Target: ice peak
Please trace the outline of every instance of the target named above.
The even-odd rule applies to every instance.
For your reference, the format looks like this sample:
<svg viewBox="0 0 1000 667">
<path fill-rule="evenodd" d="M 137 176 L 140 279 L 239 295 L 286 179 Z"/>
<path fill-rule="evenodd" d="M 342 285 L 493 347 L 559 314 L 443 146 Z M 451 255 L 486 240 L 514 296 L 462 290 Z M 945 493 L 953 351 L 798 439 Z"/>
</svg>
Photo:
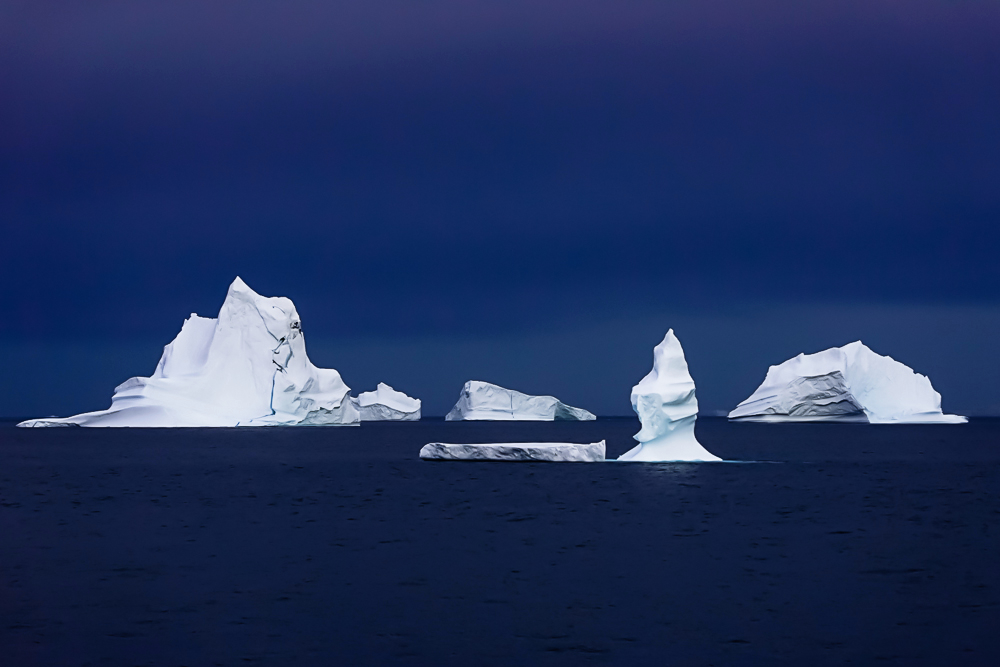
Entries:
<svg viewBox="0 0 1000 667">
<path fill-rule="evenodd" d="M 655 390 L 666 403 L 684 404 L 691 410 L 691 414 L 697 414 L 697 402 L 694 396 L 695 385 L 690 373 L 682 347 L 673 330 L 669 329 L 661 342 L 654 349 L 654 360 L 652 370 L 634 387 L 633 392 L 643 393 L 649 390 Z"/>
<path fill-rule="evenodd" d="M 237 275 L 231 284 L 229 288 L 229 292 L 250 292 L 256 295 L 256 292 L 249 287 L 241 277 Z"/>
</svg>

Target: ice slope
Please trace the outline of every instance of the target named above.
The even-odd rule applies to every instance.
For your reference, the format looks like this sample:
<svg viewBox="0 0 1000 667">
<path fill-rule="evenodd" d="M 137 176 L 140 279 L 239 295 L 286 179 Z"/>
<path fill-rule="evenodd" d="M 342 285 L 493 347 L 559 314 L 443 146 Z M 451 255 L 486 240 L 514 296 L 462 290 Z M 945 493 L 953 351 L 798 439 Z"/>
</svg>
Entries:
<svg viewBox="0 0 1000 667">
<path fill-rule="evenodd" d="M 291 300 L 283 297 L 261 297 L 237 277 L 230 287 L 217 319 L 191 315 L 173 341 L 166 346 L 152 377 L 133 377 L 116 388 L 110 409 L 63 418 L 30 419 L 18 426 L 172 427 L 358 424 L 359 412 L 349 398 L 349 389 L 336 370 L 316 368 L 308 359 L 299 317 Z"/>
<path fill-rule="evenodd" d="M 542 443 L 511 443 L 465 444 L 430 443 L 420 449 L 420 457 L 425 460 L 469 460 L 514 461 L 581 462 L 600 462 L 605 460 L 606 448 L 604 440 L 597 443 L 585 444 L 548 442 Z"/>
<path fill-rule="evenodd" d="M 640 420 L 642 427 L 634 437 L 640 444 L 619 457 L 618 461 L 717 461 L 722 460 L 707 451 L 696 439 L 694 431 L 698 408 L 694 382 L 690 375 L 682 347 L 671 328 L 660 344 L 655 347 L 653 368 L 631 391 L 631 403 Z"/>
<path fill-rule="evenodd" d="M 942 414 L 940 394 L 934 390 L 929 379 L 890 357 L 877 354 L 858 340 L 842 347 L 829 349 L 813 354 L 801 354 L 769 369 L 764 381 L 752 395 L 741 403 L 729 414 L 729 418 L 748 421 L 849 421 L 879 423 L 965 423 L 966 417 Z"/>
<path fill-rule="evenodd" d="M 468 420 L 513 420 L 536 421 L 571 420 L 583 421 L 596 419 L 595 415 L 585 410 L 566 405 L 551 396 L 533 396 L 485 382 L 477 381 L 467 381 L 456 404 L 444 419 L 449 421 Z"/>
<path fill-rule="evenodd" d="M 359 411 L 361 421 L 416 421 L 421 419 L 421 401 L 396 390 L 384 383 L 379 383 L 375 391 L 360 393 L 357 397 L 351 399 Z"/>
</svg>

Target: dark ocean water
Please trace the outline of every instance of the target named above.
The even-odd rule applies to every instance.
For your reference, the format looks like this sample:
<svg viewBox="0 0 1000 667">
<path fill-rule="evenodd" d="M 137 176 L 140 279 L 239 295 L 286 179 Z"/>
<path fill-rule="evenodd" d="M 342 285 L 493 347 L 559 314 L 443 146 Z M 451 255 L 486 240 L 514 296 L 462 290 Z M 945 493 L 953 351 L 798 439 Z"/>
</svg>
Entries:
<svg viewBox="0 0 1000 667">
<path fill-rule="evenodd" d="M 701 418 L 697 435 L 710 451 L 743 464 L 585 464 L 421 462 L 418 449 L 429 441 L 608 440 L 609 457 L 626 451 L 639 424 L 633 419 L 604 419 L 589 423 L 444 423 L 367 424 L 357 428 L 253 429 L 18 429 L 0 424 L 0 663 L 12 665 L 771 665 L 790 664 L 998 665 L 1000 656 L 1000 420 L 978 419 L 965 426 L 769 425 Z"/>
</svg>

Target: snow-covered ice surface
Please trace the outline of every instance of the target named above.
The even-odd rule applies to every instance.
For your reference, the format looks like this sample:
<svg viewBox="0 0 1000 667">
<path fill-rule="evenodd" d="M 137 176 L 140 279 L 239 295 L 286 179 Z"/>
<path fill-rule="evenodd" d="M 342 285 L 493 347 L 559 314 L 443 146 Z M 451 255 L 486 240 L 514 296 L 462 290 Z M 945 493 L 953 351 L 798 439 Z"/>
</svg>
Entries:
<svg viewBox="0 0 1000 667">
<path fill-rule="evenodd" d="M 116 388 L 110 409 L 63 418 L 47 418 L 24 421 L 18 426 L 169 427 L 225 427 L 229 426 L 358 424 L 360 414 L 349 396 L 349 388 L 336 370 L 316 368 L 308 359 L 299 317 L 291 300 L 283 297 L 261 297 L 237 277 L 231 286 L 217 318 L 204 318 L 192 313 L 174 340 L 166 346 L 152 377 L 133 377 Z"/>
<path fill-rule="evenodd" d="M 361 393 L 355 398 L 351 399 L 359 411 L 361 421 L 418 421 L 421 417 L 421 401 L 396 390 L 384 383 L 379 383 L 375 391 Z"/>
<path fill-rule="evenodd" d="M 643 426 L 634 437 L 640 444 L 619 457 L 619 461 L 656 462 L 661 461 L 720 461 L 721 459 L 707 451 L 696 439 L 694 431 L 698 408 L 694 382 L 690 374 L 681 344 L 670 328 L 660 344 L 655 347 L 653 369 L 631 391 L 631 403 Z"/>
<path fill-rule="evenodd" d="M 458 401 L 451 411 L 444 418 L 449 421 L 472 420 L 506 420 L 541 421 L 568 420 L 587 421 L 596 419 L 595 415 L 585 410 L 566 405 L 552 396 L 533 396 L 481 381 L 467 381 L 464 386 Z"/>
<path fill-rule="evenodd" d="M 801 354 L 769 369 L 764 381 L 754 393 L 729 414 L 730 419 L 748 421 L 848 421 L 878 423 L 964 423 L 968 420 L 963 416 L 942 414 L 940 394 L 934 390 L 929 379 L 890 357 L 877 354 L 857 340 L 842 347 L 832 348 L 813 354 Z"/>
<path fill-rule="evenodd" d="M 429 443 L 420 449 L 420 458 L 427 460 L 467 460 L 512 461 L 581 462 L 600 462 L 605 460 L 606 452 L 605 440 L 596 443 L 584 444 L 551 442 L 525 443 L 456 444 L 438 443 Z"/>
</svg>

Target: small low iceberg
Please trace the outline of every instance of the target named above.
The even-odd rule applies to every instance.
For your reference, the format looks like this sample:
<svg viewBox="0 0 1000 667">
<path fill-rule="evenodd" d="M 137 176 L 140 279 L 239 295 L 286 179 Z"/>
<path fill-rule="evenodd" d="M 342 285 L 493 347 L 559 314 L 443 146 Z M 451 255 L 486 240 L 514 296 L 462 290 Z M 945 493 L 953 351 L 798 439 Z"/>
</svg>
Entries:
<svg viewBox="0 0 1000 667">
<path fill-rule="evenodd" d="M 420 458 L 426 460 L 506 461 L 582 462 L 600 462 L 605 460 L 606 451 L 605 440 L 597 443 L 584 444 L 548 442 L 534 443 L 449 444 L 445 443 L 429 443 L 420 449 Z"/>
<path fill-rule="evenodd" d="M 287 425 L 339 425 L 359 423 L 359 412 L 349 397 L 349 388 L 336 370 L 316 368 L 307 356 L 300 318 L 291 300 L 283 297 L 261 297 L 237 277 L 230 287 L 217 318 L 204 318 L 192 313 L 172 342 L 166 345 L 152 377 L 133 377 L 116 388 L 109 409 L 63 418 L 32 419 L 18 424 L 23 427 L 61 426 L 116 427 L 217 427 Z"/>
<path fill-rule="evenodd" d="M 619 461 L 654 462 L 675 461 L 705 462 L 722 460 L 706 450 L 697 440 L 694 433 L 698 407 L 693 379 L 690 375 L 682 347 L 671 328 L 660 344 L 655 347 L 653 368 L 631 391 L 631 403 L 640 420 L 642 427 L 634 437 L 640 444 L 619 457 Z"/>
<path fill-rule="evenodd" d="M 464 386 L 457 402 L 451 411 L 444 417 L 448 421 L 475 420 L 536 421 L 573 420 L 581 421 L 595 420 L 597 416 L 585 410 L 566 405 L 552 396 L 533 396 L 481 381 L 467 381 Z"/>
<path fill-rule="evenodd" d="M 842 347 L 832 348 L 813 354 L 801 354 L 769 369 L 763 382 L 751 396 L 739 404 L 729 415 L 730 420 L 768 422 L 827 422 L 896 423 L 966 423 L 966 417 L 942 413 L 941 395 L 934 390 L 929 379 L 890 357 L 877 354 L 858 340 Z"/>
<path fill-rule="evenodd" d="M 396 390 L 384 383 L 379 383 L 375 391 L 361 393 L 355 398 L 351 399 L 358 410 L 361 422 L 376 421 L 418 421 L 421 417 L 421 401 Z"/>
</svg>

